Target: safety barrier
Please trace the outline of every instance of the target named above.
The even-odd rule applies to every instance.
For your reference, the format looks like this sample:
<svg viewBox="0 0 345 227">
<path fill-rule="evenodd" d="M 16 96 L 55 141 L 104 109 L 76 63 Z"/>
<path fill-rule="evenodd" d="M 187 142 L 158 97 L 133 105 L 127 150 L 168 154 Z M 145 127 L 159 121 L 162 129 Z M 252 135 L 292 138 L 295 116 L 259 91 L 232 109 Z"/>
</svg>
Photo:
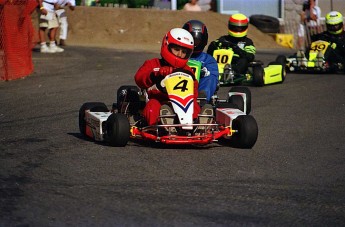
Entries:
<svg viewBox="0 0 345 227">
<path fill-rule="evenodd" d="M 35 34 L 36 34 L 32 24 L 31 18 L 31 14 L 37 6 L 36 0 L 0 0 L 0 80 L 7 81 L 16 79 L 30 75 L 33 71 L 32 53 L 32 49 L 35 43 L 34 38 Z"/>
</svg>

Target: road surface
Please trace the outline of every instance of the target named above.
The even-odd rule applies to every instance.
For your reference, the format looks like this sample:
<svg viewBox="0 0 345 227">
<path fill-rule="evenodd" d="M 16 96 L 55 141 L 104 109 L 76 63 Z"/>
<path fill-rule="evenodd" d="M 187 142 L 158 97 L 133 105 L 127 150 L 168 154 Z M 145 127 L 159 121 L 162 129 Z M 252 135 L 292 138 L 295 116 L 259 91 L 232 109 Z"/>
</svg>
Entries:
<svg viewBox="0 0 345 227">
<path fill-rule="evenodd" d="M 345 226 L 345 142 L 345 75 L 322 75 L 288 74 L 285 83 L 262 87 L 250 87 L 252 94 L 252 114 L 258 123 L 259 137 L 253 149 L 239 149 L 213 144 L 202 148 L 188 147 L 151 147 L 131 141 L 125 148 L 116 148 L 86 140 L 80 135 L 78 127 L 78 111 L 83 102 L 100 101 L 110 106 L 116 99 L 116 89 L 125 84 L 134 84 L 133 76 L 145 59 L 156 57 L 156 53 L 133 52 L 110 49 L 75 47 L 68 46 L 63 54 L 47 54 L 33 53 L 35 73 L 24 79 L 0 83 L 0 226 Z M 277 56 L 277 51 L 258 50 L 258 58 L 267 63 Z M 225 97 L 228 88 L 221 88 L 219 94 Z"/>
</svg>

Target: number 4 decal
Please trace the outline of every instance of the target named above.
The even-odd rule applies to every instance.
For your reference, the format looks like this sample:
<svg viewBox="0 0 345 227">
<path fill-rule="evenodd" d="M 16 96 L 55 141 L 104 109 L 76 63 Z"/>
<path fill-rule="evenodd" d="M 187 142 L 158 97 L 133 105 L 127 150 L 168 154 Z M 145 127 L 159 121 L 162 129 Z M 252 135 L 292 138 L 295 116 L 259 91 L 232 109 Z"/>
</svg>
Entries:
<svg viewBox="0 0 345 227">
<path fill-rule="evenodd" d="M 184 91 L 188 90 L 187 85 L 188 81 L 187 80 L 183 80 L 181 81 L 175 85 L 173 89 L 176 90 L 181 90 L 181 92 L 186 92 Z"/>
</svg>

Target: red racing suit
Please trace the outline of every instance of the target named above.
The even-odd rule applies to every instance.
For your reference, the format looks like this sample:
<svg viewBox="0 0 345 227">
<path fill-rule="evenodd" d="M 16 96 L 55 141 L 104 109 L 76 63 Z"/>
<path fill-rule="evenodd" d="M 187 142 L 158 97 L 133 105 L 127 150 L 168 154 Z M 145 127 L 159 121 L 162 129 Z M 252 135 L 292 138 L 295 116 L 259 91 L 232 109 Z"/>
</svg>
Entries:
<svg viewBox="0 0 345 227">
<path fill-rule="evenodd" d="M 142 89 L 147 90 L 148 96 L 149 101 L 147 102 L 145 107 L 143 111 L 143 115 L 147 121 L 148 125 L 152 125 L 157 124 L 158 119 L 161 106 L 169 101 L 168 95 L 164 93 L 159 90 L 154 86 L 156 81 L 157 77 L 159 77 L 158 73 L 160 68 L 164 66 L 172 66 L 163 59 L 153 58 L 155 59 L 146 60 L 142 66 L 140 67 L 135 75 L 135 81 L 138 86 Z M 194 79 L 194 108 L 193 119 L 197 118 L 200 111 L 200 107 L 197 102 L 198 92 L 198 81 Z M 189 72 L 194 76 L 194 71 L 187 65 L 181 69 Z"/>
</svg>

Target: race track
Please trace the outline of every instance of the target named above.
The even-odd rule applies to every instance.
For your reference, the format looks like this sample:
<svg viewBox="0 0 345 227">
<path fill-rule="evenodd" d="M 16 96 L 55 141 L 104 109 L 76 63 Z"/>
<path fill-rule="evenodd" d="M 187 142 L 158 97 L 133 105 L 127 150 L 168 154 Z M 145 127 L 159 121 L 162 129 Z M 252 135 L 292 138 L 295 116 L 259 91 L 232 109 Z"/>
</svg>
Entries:
<svg viewBox="0 0 345 227">
<path fill-rule="evenodd" d="M 345 75 L 326 75 L 288 74 L 284 83 L 263 87 L 250 87 L 252 94 L 252 113 L 259 125 L 259 138 L 253 149 L 238 149 L 214 144 L 203 147 L 153 147 L 131 141 L 125 148 L 116 148 L 84 139 L 79 133 L 78 122 L 78 111 L 83 102 L 100 101 L 110 106 L 116 99 L 116 89 L 123 84 L 134 84 L 133 76 L 145 59 L 156 57 L 156 53 L 131 52 L 106 49 L 67 46 L 65 52 L 60 54 L 41 54 L 35 51 L 33 55 L 35 73 L 24 79 L 0 83 L 0 226 L 345 226 L 345 220 L 345 117 Z M 275 59 L 279 51 L 258 50 L 257 58 L 267 63 Z M 221 87 L 219 95 L 225 97 L 228 88 Z"/>
</svg>

